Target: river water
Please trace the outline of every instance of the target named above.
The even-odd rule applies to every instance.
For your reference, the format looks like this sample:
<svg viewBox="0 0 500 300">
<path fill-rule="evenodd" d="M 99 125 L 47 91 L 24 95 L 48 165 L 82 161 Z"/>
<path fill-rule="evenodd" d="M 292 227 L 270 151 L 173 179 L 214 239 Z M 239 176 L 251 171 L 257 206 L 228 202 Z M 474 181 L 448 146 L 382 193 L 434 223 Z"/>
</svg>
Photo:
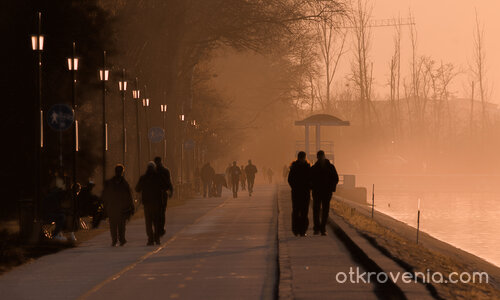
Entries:
<svg viewBox="0 0 500 300">
<path fill-rule="evenodd" d="M 420 207 L 421 213 L 420 226 L 421 230 L 435 237 L 456 247 L 476 255 L 500 267 L 500 236 L 498 232 L 500 228 L 500 176 L 476 175 L 436 175 L 432 176 L 390 175 L 383 176 L 367 175 L 357 175 L 357 185 L 367 187 L 370 201 L 371 197 L 372 184 L 375 184 L 375 209 L 416 228 L 417 221 L 418 199 L 420 199 Z"/>
</svg>

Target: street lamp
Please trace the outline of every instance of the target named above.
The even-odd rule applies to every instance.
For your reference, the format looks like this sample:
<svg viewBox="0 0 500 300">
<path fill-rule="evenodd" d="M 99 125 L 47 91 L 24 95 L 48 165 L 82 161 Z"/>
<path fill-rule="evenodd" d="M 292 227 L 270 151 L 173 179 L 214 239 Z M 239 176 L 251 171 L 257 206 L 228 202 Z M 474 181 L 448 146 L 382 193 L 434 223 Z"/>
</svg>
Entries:
<svg viewBox="0 0 500 300">
<path fill-rule="evenodd" d="M 164 139 L 164 143 L 163 160 L 165 163 L 166 159 L 166 118 L 167 108 L 167 104 L 161 104 L 161 110 L 163 117 L 163 121 Z"/>
<path fill-rule="evenodd" d="M 183 168 L 184 152 L 185 132 L 185 122 L 184 124 L 185 119 L 185 115 L 183 113 L 179 115 L 179 119 L 181 122 L 181 137 L 180 162 L 180 178 L 181 194 L 179 195 L 182 195 L 183 181 Z"/>
<path fill-rule="evenodd" d="M 44 37 L 41 32 L 41 12 L 38 12 L 37 17 L 37 33 L 31 36 L 32 50 L 36 53 L 37 59 L 37 71 L 38 69 L 37 78 L 38 100 L 38 111 L 36 111 L 36 116 L 39 120 L 36 125 L 36 135 L 39 135 L 39 145 L 35 144 L 36 171 L 35 198 L 34 213 L 35 211 L 35 222 L 39 221 L 39 210 L 41 199 L 41 181 L 42 165 L 41 161 L 42 153 L 42 149 L 44 145 L 43 128 L 42 92 L 42 55 L 44 43 Z"/>
<path fill-rule="evenodd" d="M 148 142 L 148 160 L 151 159 L 151 141 L 148 136 L 149 126 L 148 109 L 150 105 L 150 99 L 146 97 L 142 99 L 142 103 L 144 108 L 145 113 L 146 125 L 146 135 Z M 144 89 L 146 95 L 146 86 Z"/>
<path fill-rule="evenodd" d="M 125 93 L 127 89 L 127 82 L 125 79 L 125 69 L 122 69 L 122 78 L 119 82 L 119 89 L 121 93 L 122 97 L 122 119 L 123 139 L 123 164 L 125 165 L 126 160 L 127 144 L 126 134 L 125 117 L 126 110 L 125 107 Z"/>
<path fill-rule="evenodd" d="M 103 51 L 103 65 L 101 69 L 99 69 L 99 79 L 102 83 L 102 126 L 103 124 L 102 133 L 103 131 L 102 138 L 103 147 L 102 150 L 102 161 L 103 187 L 106 180 L 106 155 L 108 148 L 108 127 L 106 117 L 106 83 L 109 79 L 109 71 L 106 66 L 106 51 Z"/>
<path fill-rule="evenodd" d="M 76 102 L 76 86 L 77 82 L 76 77 L 76 71 L 78 71 L 79 64 L 79 60 L 76 56 L 76 44 L 77 43 L 73 42 L 72 47 L 72 56 L 69 58 L 67 58 L 68 65 L 68 69 L 71 73 L 72 77 L 72 104 L 74 119 L 74 123 L 73 138 L 74 142 L 73 157 L 73 186 L 76 186 L 77 180 L 77 153 L 79 149 L 78 136 L 78 124 L 76 112 L 77 107 Z M 73 197 L 77 196 L 72 193 Z"/>
<path fill-rule="evenodd" d="M 136 106 L 136 121 L 137 139 L 137 143 L 138 157 L 137 161 L 138 165 L 138 174 L 140 174 L 141 166 L 141 151 L 142 153 L 141 144 L 141 139 L 139 114 L 139 110 L 140 104 L 139 105 L 140 99 L 140 91 L 138 85 L 138 79 L 136 76 L 135 81 L 135 86 L 133 91 L 132 91 L 134 102 L 135 100 Z"/>
</svg>

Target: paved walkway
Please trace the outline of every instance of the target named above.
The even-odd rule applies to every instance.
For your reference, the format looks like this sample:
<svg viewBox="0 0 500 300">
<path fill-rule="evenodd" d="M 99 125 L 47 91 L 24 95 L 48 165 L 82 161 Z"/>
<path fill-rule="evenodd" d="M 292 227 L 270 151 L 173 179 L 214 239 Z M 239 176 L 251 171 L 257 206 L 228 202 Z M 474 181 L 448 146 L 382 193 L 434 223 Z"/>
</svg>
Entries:
<svg viewBox="0 0 500 300">
<path fill-rule="evenodd" d="M 171 299 L 179 298 L 190 299 L 274 299 L 277 275 L 276 248 L 275 189 L 271 186 L 258 187 L 253 197 L 243 194 L 237 199 L 227 197 L 189 200 L 183 205 L 169 209 L 167 215 L 167 234 L 160 247 L 147 247 L 143 220 L 136 220 L 127 226 L 128 244 L 124 247 L 111 248 L 109 234 L 104 233 L 78 247 L 40 258 L 33 263 L 22 266 L 0 277 L 0 298 L 5 299 Z"/>
<path fill-rule="evenodd" d="M 339 283 L 336 279 L 337 272 L 344 272 L 349 276 L 350 268 L 359 268 L 360 272 L 366 271 L 351 255 L 349 251 L 333 232 L 330 227 L 327 228 L 328 236 L 314 236 L 312 230 L 312 209 L 310 209 L 310 227 L 306 237 L 295 237 L 291 230 L 291 199 L 290 188 L 281 185 L 278 199 L 280 212 L 279 223 L 280 281 L 279 293 L 281 298 L 294 299 L 377 299 L 374 286 L 369 283 L 354 284 L 349 282 Z"/>
<path fill-rule="evenodd" d="M 103 233 L 77 247 L 46 256 L 0 276 L 0 299 L 7 299 L 231 299 L 277 299 L 314 299 L 403 299 L 402 294 L 394 295 L 391 290 L 368 283 L 338 283 L 337 272 L 343 272 L 349 275 L 349 270 L 358 268 L 361 273 L 370 268 L 349 245 L 329 228 L 327 237 L 313 236 L 310 230 L 308 238 L 295 237 L 291 232 L 291 210 L 290 191 L 287 186 L 263 185 L 257 187 L 253 197 L 241 193 L 239 198 L 233 199 L 227 191 L 222 198 L 196 198 L 185 201 L 182 205 L 169 208 L 167 215 L 167 233 L 161 246 L 147 247 L 143 219 L 132 221 L 127 228 L 127 238 L 129 242 L 125 247 L 111 248 L 109 233 Z"/>
</svg>

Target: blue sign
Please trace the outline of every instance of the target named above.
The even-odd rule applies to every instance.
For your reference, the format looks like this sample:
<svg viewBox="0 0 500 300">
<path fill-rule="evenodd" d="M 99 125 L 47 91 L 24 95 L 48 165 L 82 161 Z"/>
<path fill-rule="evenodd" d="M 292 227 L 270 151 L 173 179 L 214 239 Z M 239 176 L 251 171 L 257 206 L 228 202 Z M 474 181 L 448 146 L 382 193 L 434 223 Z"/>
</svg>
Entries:
<svg viewBox="0 0 500 300">
<path fill-rule="evenodd" d="M 163 140 L 165 136 L 165 132 L 162 128 L 158 127 L 153 127 L 149 129 L 148 133 L 148 137 L 150 141 L 154 143 L 158 143 L 162 141 Z"/>
<path fill-rule="evenodd" d="M 73 110 L 70 105 L 62 104 L 56 104 L 51 107 L 47 114 L 47 122 L 50 128 L 56 131 L 64 131 L 68 129 L 72 126 L 74 119 L 74 115 Z"/>
<path fill-rule="evenodd" d="M 186 150 L 190 150 L 194 149 L 195 145 L 195 141 L 193 140 L 186 140 L 184 144 L 184 149 Z"/>
</svg>

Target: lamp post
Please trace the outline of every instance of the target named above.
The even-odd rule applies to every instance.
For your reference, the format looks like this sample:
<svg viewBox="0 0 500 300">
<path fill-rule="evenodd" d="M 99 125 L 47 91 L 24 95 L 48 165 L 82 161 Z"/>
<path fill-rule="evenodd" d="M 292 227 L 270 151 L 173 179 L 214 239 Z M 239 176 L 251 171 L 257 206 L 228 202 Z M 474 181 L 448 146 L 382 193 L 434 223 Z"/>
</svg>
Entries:
<svg viewBox="0 0 500 300">
<path fill-rule="evenodd" d="M 183 178 L 183 168 L 184 152 L 185 132 L 185 116 L 183 113 L 179 115 L 179 119 L 181 122 L 181 136 L 180 161 L 180 185 L 181 191 L 180 196 L 182 196 Z"/>
<path fill-rule="evenodd" d="M 166 162 L 166 118 L 167 108 L 167 104 L 162 104 L 161 106 L 161 110 L 163 117 L 163 122 L 164 138 L 163 145 L 164 143 L 163 156 L 163 161 Z"/>
<path fill-rule="evenodd" d="M 42 55 L 44 43 L 44 37 L 41 32 L 41 12 L 37 12 L 37 33 L 31 36 L 32 50 L 36 53 L 37 59 L 37 76 L 38 108 L 36 111 L 36 116 L 39 120 L 36 125 L 36 136 L 39 135 L 39 146 L 36 142 L 35 144 L 36 174 L 35 187 L 35 203 L 34 208 L 35 218 L 35 222 L 39 220 L 39 210 L 41 198 L 41 179 L 42 165 L 41 161 L 42 153 L 42 149 L 44 145 L 43 126 L 42 92 Z"/>
<path fill-rule="evenodd" d="M 121 93 L 122 99 L 122 119 L 123 139 L 123 163 L 125 166 L 126 160 L 127 144 L 127 140 L 126 135 L 127 137 L 125 122 L 126 124 L 125 115 L 126 111 L 125 100 L 125 93 L 127 89 L 127 82 L 125 79 L 125 69 L 122 69 L 122 78 L 119 82 L 119 89 Z"/>
<path fill-rule="evenodd" d="M 78 124 L 76 112 L 77 107 L 76 102 L 76 82 L 77 84 L 76 76 L 76 72 L 79 67 L 79 60 L 76 56 L 76 44 L 77 43 L 73 42 L 72 47 L 72 56 L 67 59 L 68 65 L 68 69 L 71 73 L 72 79 L 72 104 L 74 119 L 74 123 L 73 138 L 74 142 L 73 157 L 73 186 L 75 186 L 77 182 L 77 153 L 79 149 L 78 134 Z M 75 197 L 74 193 L 71 194 Z"/>
<path fill-rule="evenodd" d="M 139 114 L 139 110 L 140 104 L 139 105 L 140 97 L 140 91 L 138 87 L 138 79 L 136 76 L 135 81 L 135 88 L 133 91 L 133 98 L 136 104 L 136 120 L 137 140 L 137 146 L 138 156 L 137 160 L 138 166 L 138 174 L 142 173 L 141 172 L 141 151 L 142 153 L 141 144 L 141 138 Z"/>
<path fill-rule="evenodd" d="M 152 159 L 151 158 L 151 142 L 148 135 L 149 127 L 148 109 L 150 105 L 150 99 L 146 97 L 141 100 L 144 102 L 142 102 L 144 109 L 145 113 L 146 127 L 146 135 L 148 142 L 148 160 Z M 145 90 L 146 92 L 146 88 L 145 86 Z"/>
<path fill-rule="evenodd" d="M 109 79 L 109 71 L 106 66 L 106 51 L 103 51 L 103 64 L 102 69 L 99 70 L 99 78 L 102 83 L 102 123 L 103 129 L 102 127 L 103 132 L 102 139 L 103 144 L 102 153 L 102 163 L 103 183 L 103 187 L 106 180 L 106 156 L 108 148 L 108 127 L 106 117 L 106 94 L 107 90 L 106 87 L 106 83 Z"/>
</svg>

